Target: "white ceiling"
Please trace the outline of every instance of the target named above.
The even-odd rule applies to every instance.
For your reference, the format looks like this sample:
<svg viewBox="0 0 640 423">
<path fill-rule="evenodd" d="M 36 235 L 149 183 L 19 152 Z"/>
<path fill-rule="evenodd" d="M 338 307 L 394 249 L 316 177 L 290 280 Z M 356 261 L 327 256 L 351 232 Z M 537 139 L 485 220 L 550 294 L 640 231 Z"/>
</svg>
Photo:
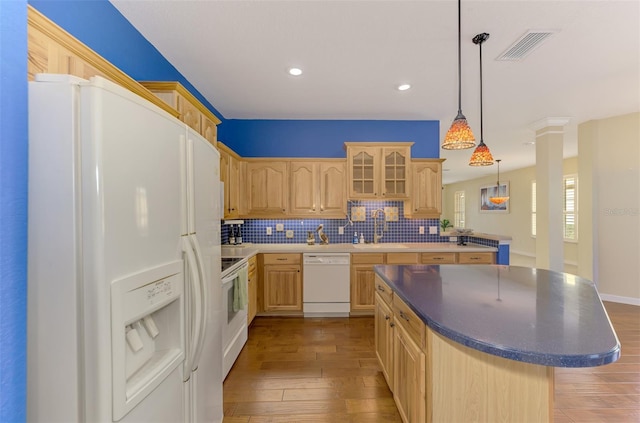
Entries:
<svg viewBox="0 0 640 423">
<path fill-rule="evenodd" d="M 440 120 L 441 139 L 457 113 L 457 0 L 320 1 L 220 0 L 110 0 L 118 10 L 228 119 L 349 119 Z M 462 108 L 479 141 L 480 136 L 479 49 L 471 40 L 479 32 L 490 32 L 490 39 L 483 44 L 484 139 L 496 158 L 501 158 L 501 172 L 535 164 L 535 146 L 524 144 L 534 140 L 533 124 L 547 117 L 570 117 L 564 144 L 565 157 L 576 156 L 577 124 L 590 120 L 640 111 L 640 0 L 566 1 L 462 0 Z M 444 184 L 496 173 L 496 166 L 480 168 L 467 166 L 472 150 L 440 151 L 445 159 Z M 558 31 L 520 62 L 494 60 L 529 30 L 551 30 Z M 305 70 L 301 77 L 292 77 L 285 72 L 293 65 Z M 413 87 L 402 93 L 394 87 L 405 81 Z"/>
</svg>

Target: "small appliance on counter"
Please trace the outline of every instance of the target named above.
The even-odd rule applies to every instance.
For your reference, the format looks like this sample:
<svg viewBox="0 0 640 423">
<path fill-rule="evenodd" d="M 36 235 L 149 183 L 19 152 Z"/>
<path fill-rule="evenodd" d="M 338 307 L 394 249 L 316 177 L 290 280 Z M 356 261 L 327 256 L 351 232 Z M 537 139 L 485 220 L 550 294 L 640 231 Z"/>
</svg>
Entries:
<svg viewBox="0 0 640 423">
<path fill-rule="evenodd" d="M 467 241 L 468 237 L 469 236 L 473 234 L 473 229 L 459 228 L 455 228 L 454 227 L 453 232 L 457 238 L 457 245 L 462 246 L 463 246 L 467 245 Z"/>
</svg>

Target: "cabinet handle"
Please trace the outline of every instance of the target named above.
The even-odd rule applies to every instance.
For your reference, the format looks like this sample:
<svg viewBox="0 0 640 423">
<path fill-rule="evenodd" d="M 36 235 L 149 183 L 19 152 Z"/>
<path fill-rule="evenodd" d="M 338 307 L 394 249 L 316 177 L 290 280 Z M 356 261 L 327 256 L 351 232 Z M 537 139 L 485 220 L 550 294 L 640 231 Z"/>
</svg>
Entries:
<svg viewBox="0 0 640 423">
<path fill-rule="evenodd" d="M 390 316 L 389 315 L 385 315 L 385 320 L 389 320 L 390 318 Z"/>
<path fill-rule="evenodd" d="M 390 325 L 391 328 L 395 327 L 395 323 L 391 322 Z"/>
<path fill-rule="evenodd" d="M 408 322 L 409 322 L 409 319 L 403 311 L 399 311 L 401 312 L 399 313 L 401 318 L 402 318 Z"/>
<path fill-rule="evenodd" d="M 287 261 L 287 258 L 278 258 L 275 260 L 282 261 Z"/>
<path fill-rule="evenodd" d="M 379 285 L 378 284 L 377 288 L 379 291 L 384 292 L 385 292 L 385 291 L 384 287 L 383 287 Z"/>
<path fill-rule="evenodd" d="M 445 258 L 441 257 L 435 257 L 432 259 L 437 260 L 442 260 Z"/>
</svg>

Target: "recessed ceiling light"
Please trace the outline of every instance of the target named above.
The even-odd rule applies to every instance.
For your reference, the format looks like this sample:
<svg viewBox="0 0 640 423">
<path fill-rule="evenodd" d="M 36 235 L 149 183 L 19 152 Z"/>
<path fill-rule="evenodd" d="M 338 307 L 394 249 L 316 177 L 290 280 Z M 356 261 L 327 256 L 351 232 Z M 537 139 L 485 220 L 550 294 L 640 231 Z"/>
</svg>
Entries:
<svg viewBox="0 0 640 423">
<path fill-rule="evenodd" d="M 298 68 L 292 67 L 294 68 L 290 68 L 288 72 L 289 72 L 289 74 L 294 76 L 298 76 L 302 74 L 302 70 Z"/>
<path fill-rule="evenodd" d="M 411 85 L 409 84 L 400 84 L 397 88 L 398 90 L 403 91 L 407 90 L 411 88 Z"/>
</svg>

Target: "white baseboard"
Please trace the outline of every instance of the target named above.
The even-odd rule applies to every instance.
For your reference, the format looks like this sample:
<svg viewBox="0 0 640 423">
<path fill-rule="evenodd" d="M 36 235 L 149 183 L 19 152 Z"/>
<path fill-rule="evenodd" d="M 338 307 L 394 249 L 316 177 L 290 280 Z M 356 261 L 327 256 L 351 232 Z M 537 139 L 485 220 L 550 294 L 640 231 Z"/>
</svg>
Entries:
<svg viewBox="0 0 640 423">
<path fill-rule="evenodd" d="M 640 306 L 640 298 L 628 297 L 626 297 L 600 293 L 601 300 L 608 301 L 619 303 L 627 304 L 631 305 Z"/>
</svg>

